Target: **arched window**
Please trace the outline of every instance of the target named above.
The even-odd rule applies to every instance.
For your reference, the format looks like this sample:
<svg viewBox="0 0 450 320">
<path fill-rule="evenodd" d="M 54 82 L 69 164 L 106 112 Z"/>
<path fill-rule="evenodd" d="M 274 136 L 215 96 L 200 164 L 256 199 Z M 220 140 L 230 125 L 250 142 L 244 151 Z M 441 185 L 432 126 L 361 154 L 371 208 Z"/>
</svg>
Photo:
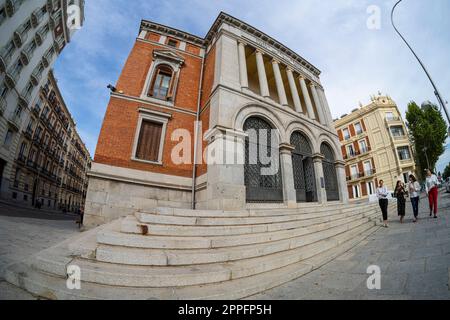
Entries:
<svg viewBox="0 0 450 320">
<path fill-rule="evenodd" d="M 151 86 L 148 92 L 148 96 L 158 99 L 165 100 L 170 100 L 173 96 L 173 92 L 174 74 L 173 70 L 170 66 L 166 65 L 161 65 L 156 68 L 152 78 Z"/>
</svg>

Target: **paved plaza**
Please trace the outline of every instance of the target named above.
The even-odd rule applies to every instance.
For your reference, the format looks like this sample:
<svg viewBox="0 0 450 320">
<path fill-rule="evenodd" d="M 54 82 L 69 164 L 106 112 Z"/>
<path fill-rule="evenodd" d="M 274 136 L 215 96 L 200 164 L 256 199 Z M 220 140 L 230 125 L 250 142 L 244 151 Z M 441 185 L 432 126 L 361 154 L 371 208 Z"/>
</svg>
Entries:
<svg viewBox="0 0 450 320">
<path fill-rule="evenodd" d="M 400 224 L 397 219 L 397 213 L 390 209 L 390 229 L 382 228 L 350 251 L 319 269 L 301 278 L 294 281 L 252 297 L 251 299 L 295 300 L 300 299 L 312 300 L 319 299 L 378 299 L 382 300 L 401 299 L 450 299 L 449 279 L 450 275 L 450 194 L 440 193 L 440 215 L 438 219 L 429 218 L 428 205 L 426 199 L 421 199 L 420 212 L 421 220 L 416 224 L 412 223 L 412 214 L 411 205 L 407 201 L 407 214 L 405 224 Z M 381 290 L 368 290 L 367 285 L 367 279 L 371 276 L 367 272 L 367 268 L 372 265 L 378 265 L 381 270 Z"/>
<path fill-rule="evenodd" d="M 408 203 L 406 223 L 402 225 L 397 221 L 396 212 L 390 212 L 390 229 L 381 229 L 351 250 L 323 267 L 299 279 L 250 298 L 251 299 L 287 299 L 291 300 L 306 299 L 450 299 L 449 282 L 450 252 L 450 194 L 440 193 L 440 219 L 428 218 L 426 201 L 421 200 L 421 221 L 417 224 L 413 224 L 411 211 Z M 31 295 L 6 283 L 3 279 L 3 270 L 10 264 L 21 260 L 44 249 L 51 247 L 79 232 L 73 216 L 16 208 L 0 204 L 0 299 L 34 299 Z M 369 276 L 366 272 L 369 265 L 378 265 L 381 269 L 381 290 L 368 290 L 366 283 Z"/>
<path fill-rule="evenodd" d="M 77 223 L 75 223 L 76 217 L 73 215 L 15 207 L 0 202 L 0 299 L 32 299 L 33 297 L 27 293 L 10 285 L 4 281 L 4 271 L 7 266 L 11 264 L 22 260 L 38 252 L 51 247 L 57 244 L 79 232 Z"/>
</svg>

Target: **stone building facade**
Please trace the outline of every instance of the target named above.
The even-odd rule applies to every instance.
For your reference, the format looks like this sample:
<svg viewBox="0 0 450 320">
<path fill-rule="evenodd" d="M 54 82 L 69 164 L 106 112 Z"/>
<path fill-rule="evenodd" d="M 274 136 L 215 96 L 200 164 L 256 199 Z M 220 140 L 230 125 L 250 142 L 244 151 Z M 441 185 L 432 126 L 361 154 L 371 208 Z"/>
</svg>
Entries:
<svg viewBox="0 0 450 320">
<path fill-rule="evenodd" d="M 408 182 L 410 174 L 415 174 L 416 168 L 407 129 L 396 104 L 389 96 L 378 95 L 372 97 L 370 103 L 357 109 L 335 121 L 335 125 L 340 139 L 342 152 L 346 165 L 345 169 L 347 178 L 349 195 L 351 199 L 366 198 L 374 194 L 379 181 L 384 180 L 385 184 L 390 190 L 394 190 L 395 185 L 398 180 Z"/>
<path fill-rule="evenodd" d="M 69 42 L 77 29 L 83 25 L 84 17 L 84 0 L 0 0 L 0 198 L 10 200 L 13 193 L 17 163 L 17 156 L 28 125 L 33 116 L 33 107 L 41 89 L 48 82 L 48 74 L 60 53 Z"/>
<path fill-rule="evenodd" d="M 75 123 L 61 95 L 52 71 L 50 71 L 47 83 L 40 89 L 39 94 L 32 106 L 30 118 L 19 139 L 19 147 L 15 156 L 15 161 L 13 165 L 13 182 L 9 189 L 9 196 L 7 200 L 31 206 L 41 205 L 45 208 L 76 212 L 84 207 L 88 181 L 86 174 L 91 165 L 91 159 L 87 149 L 77 132 Z"/>
<path fill-rule="evenodd" d="M 303 58 L 276 40 L 247 24 L 221 12 L 205 38 L 149 21 L 142 21 L 140 32 L 111 96 L 102 127 L 92 168 L 89 174 L 89 186 L 86 204 L 86 224 L 98 225 L 145 208 L 168 207 L 225 210 L 237 210 L 255 207 L 299 207 L 304 202 L 348 201 L 343 157 L 318 69 Z M 275 144 L 266 139 L 264 147 L 269 154 L 279 155 L 279 170 L 268 177 L 261 174 L 262 163 L 249 161 L 250 138 L 248 132 L 253 129 L 275 130 L 278 139 Z M 220 160 L 243 158 L 242 162 L 210 161 L 218 155 L 210 150 L 223 150 Z M 192 137 L 191 141 L 182 137 L 184 133 Z M 173 160 L 182 153 L 183 161 Z M 180 144 L 186 147 L 180 152 Z"/>
</svg>

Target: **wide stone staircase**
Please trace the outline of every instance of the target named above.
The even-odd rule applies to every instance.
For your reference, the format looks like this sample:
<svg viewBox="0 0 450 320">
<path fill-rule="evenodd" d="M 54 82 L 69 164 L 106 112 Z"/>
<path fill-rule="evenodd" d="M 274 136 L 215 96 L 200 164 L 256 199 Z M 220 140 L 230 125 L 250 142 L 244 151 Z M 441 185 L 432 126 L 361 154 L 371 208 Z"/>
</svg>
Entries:
<svg viewBox="0 0 450 320">
<path fill-rule="evenodd" d="M 308 204 L 296 209 L 254 209 L 232 212 L 162 208 L 148 210 L 83 233 L 8 268 L 6 274 L 7 281 L 25 289 L 35 295 L 47 299 L 242 299 L 300 277 L 318 268 L 347 251 L 378 229 L 379 209 L 376 204 L 346 204 L 334 203 L 323 206 Z M 67 289 L 68 266 L 79 266 L 81 273 L 81 289 Z"/>
</svg>

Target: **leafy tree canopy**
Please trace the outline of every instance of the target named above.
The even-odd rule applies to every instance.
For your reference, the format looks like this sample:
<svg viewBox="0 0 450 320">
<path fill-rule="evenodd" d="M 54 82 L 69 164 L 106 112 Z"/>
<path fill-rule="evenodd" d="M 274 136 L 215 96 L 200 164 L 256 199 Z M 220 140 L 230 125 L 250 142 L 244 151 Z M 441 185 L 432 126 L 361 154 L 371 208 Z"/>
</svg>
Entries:
<svg viewBox="0 0 450 320">
<path fill-rule="evenodd" d="M 408 109 L 406 115 L 407 124 L 415 150 L 415 158 L 419 175 L 422 179 L 424 175 L 424 170 L 428 168 L 427 158 L 426 155 L 428 156 L 429 165 L 432 170 L 434 168 L 439 158 L 445 151 L 445 144 L 447 137 L 447 125 L 442 115 L 437 106 L 431 104 L 421 108 L 413 101 L 408 104 Z"/>
</svg>

